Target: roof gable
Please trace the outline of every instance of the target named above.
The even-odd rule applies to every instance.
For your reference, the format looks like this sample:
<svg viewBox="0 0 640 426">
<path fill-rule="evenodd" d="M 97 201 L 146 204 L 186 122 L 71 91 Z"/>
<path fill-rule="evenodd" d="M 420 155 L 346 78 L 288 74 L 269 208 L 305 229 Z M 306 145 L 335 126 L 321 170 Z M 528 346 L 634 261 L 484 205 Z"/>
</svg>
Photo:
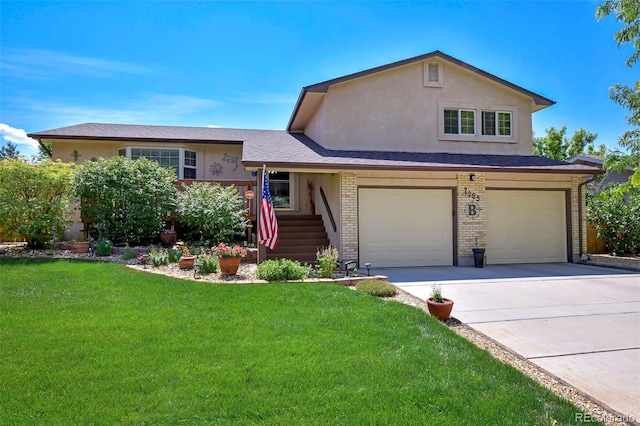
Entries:
<svg viewBox="0 0 640 426">
<path fill-rule="evenodd" d="M 311 115 L 321 102 L 329 87 L 337 84 L 346 83 L 350 81 L 430 59 L 437 58 L 462 68 L 532 99 L 533 104 L 541 109 L 552 105 L 556 102 L 510 82 L 471 65 L 444 53 L 438 50 L 429 53 L 354 73 L 311 85 L 303 87 L 301 91 L 287 126 L 287 131 L 294 132 L 302 132 Z"/>
</svg>

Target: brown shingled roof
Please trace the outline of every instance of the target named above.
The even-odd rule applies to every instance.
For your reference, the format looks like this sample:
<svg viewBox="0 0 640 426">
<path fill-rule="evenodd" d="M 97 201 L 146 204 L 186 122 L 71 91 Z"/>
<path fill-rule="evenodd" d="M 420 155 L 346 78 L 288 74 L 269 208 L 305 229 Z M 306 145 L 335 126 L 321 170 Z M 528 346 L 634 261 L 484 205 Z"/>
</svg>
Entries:
<svg viewBox="0 0 640 426">
<path fill-rule="evenodd" d="M 289 134 L 289 138 L 281 138 L 277 140 L 253 139 L 247 140 L 243 146 L 243 164 L 248 167 L 260 167 L 265 164 L 271 167 L 282 168 L 349 169 L 363 169 L 416 170 L 425 171 L 485 171 L 595 174 L 602 173 L 598 168 L 564 162 L 532 155 L 497 155 L 406 152 L 327 150 L 304 134 Z M 274 150 L 274 143 L 278 148 Z"/>
<path fill-rule="evenodd" d="M 341 170 L 346 169 L 356 170 L 373 169 L 438 171 L 489 171 L 512 172 L 567 173 L 587 174 L 602 173 L 598 168 L 579 164 L 572 164 L 531 155 L 498 155 L 369 151 L 328 150 L 322 147 L 306 135 L 289 133 L 285 131 L 172 126 L 110 124 L 100 123 L 86 123 L 61 128 L 32 133 L 28 135 L 35 139 L 84 140 L 112 140 L 146 142 L 230 143 L 243 145 L 242 162 L 245 166 L 251 168 L 266 165 L 272 168 L 305 168 Z"/>
<path fill-rule="evenodd" d="M 154 142 L 158 141 L 171 142 L 178 141 L 201 142 L 209 143 L 214 142 L 239 143 L 256 134 L 273 132 L 287 134 L 283 131 L 239 129 L 198 127 L 176 126 L 142 125 L 97 123 L 86 123 L 28 134 L 29 137 L 39 140 L 44 139 L 62 139 L 75 140 L 80 139 L 103 140 L 149 141 Z"/>
</svg>

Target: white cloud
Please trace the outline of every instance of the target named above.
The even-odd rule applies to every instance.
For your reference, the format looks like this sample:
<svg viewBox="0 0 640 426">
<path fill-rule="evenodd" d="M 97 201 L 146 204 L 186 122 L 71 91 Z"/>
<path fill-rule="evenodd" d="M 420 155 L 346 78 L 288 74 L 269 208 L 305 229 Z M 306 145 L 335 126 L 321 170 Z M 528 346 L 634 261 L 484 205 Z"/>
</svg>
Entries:
<svg viewBox="0 0 640 426">
<path fill-rule="evenodd" d="M 21 129 L 14 128 L 4 123 L 0 123 L 0 134 L 4 140 L 14 143 L 18 145 L 26 145 L 33 149 L 37 149 L 39 145 L 37 141 L 33 139 L 28 137 L 25 131 Z"/>
<path fill-rule="evenodd" d="M 103 107 L 88 106 L 55 101 L 16 99 L 12 99 L 13 102 L 28 110 L 42 114 L 46 114 L 48 121 L 73 124 L 88 122 L 101 122 L 139 124 L 164 124 L 176 122 L 179 116 L 205 111 L 224 104 L 216 100 L 180 95 L 151 94 L 135 100 L 126 105 Z"/>
<path fill-rule="evenodd" d="M 40 79 L 51 79 L 63 75 L 77 75 L 93 77 L 105 77 L 117 73 L 144 74 L 154 72 L 151 68 L 136 64 L 91 57 L 72 55 L 56 51 L 36 49 L 11 49 L 3 53 L 0 66 L 6 74 L 23 78 Z"/>
<path fill-rule="evenodd" d="M 221 126 L 217 125 L 208 125 L 205 127 L 210 128 L 221 128 Z"/>
</svg>

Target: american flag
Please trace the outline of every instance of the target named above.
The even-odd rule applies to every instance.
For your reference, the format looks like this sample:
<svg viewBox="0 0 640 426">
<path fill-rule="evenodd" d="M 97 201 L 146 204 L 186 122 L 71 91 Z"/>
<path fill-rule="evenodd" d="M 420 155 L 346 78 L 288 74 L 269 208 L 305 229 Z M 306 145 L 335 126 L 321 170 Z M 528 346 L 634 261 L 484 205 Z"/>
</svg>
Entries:
<svg viewBox="0 0 640 426">
<path fill-rule="evenodd" d="M 258 233 L 258 238 L 259 242 L 272 250 L 276 249 L 278 242 L 278 226 L 269 189 L 268 179 L 266 171 L 263 167 L 263 182 L 262 195 L 261 210 Z"/>
</svg>

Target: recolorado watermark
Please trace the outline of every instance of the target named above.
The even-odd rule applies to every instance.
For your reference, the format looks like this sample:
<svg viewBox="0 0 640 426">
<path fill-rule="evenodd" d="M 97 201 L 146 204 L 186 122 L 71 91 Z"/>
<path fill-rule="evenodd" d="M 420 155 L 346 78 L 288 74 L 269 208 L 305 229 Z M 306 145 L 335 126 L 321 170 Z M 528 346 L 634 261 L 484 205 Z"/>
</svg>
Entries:
<svg viewBox="0 0 640 426">
<path fill-rule="evenodd" d="M 635 423 L 639 421 L 635 416 L 627 414 L 628 415 L 618 415 L 602 414 L 580 413 L 575 413 L 575 421 L 578 422 L 579 421 L 583 423 L 618 423 L 622 424 L 627 423 Z"/>
</svg>

